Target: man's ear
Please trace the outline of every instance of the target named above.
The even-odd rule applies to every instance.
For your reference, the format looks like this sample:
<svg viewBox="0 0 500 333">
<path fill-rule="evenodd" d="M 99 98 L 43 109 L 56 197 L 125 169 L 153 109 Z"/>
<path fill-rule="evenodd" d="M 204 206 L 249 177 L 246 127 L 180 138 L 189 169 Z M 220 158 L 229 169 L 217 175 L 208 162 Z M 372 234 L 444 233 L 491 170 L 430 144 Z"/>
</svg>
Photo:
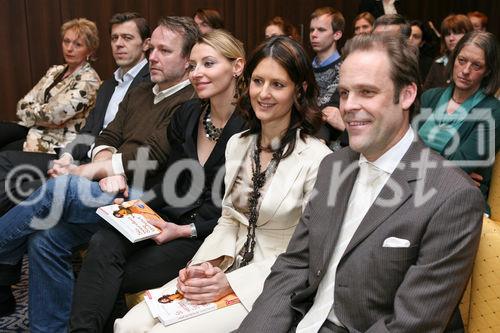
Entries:
<svg viewBox="0 0 500 333">
<path fill-rule="evenodd" d="M 150 46 L 150 40 L 151 40 L 150 38 L 146 38 L 143 42 L 142 44 L 142 48 L 143 52 L 145 52 L 149 50 Z"/>
<path fill-rule="evenodd" d="M 337 41 L 341 39 L 343 35 L 342 31 L 338 30 L 339 31 L 335 31 L 334 34 L 334 40 Z"/>
<path fill-rule="evenodd" d="M 408 85 L 401 89 L 399 96 L 399 100 L 401 107 L 402 105 L 403 110 L 408 110 L 414 102 L 417 96 L 417 85 L 414 83 L 410 83 L 412 84 Z"/>
</svg>

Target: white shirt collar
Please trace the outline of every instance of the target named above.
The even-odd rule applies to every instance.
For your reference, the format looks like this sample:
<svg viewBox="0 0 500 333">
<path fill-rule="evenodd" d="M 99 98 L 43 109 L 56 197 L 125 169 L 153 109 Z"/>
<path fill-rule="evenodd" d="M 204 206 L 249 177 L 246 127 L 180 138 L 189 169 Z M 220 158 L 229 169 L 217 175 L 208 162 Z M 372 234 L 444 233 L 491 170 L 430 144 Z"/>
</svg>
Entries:
<svg viewBox="0 0 500 333">
<path fill-rule="evenodd" d="M 374 166 L 388 174 L 392 174 L 397 167 L 400 162 L 402 158 L 408 150 L 413 141 L 415 136 L 413 131 L 410 126 L 409 128 L 401 140 L 392 147 L 374 162 L 369 162 L 361 153 L 358 164 L 365 162 L 373 164 Z"/>
<path fill-rule="evenodd" d="M 133 80 L 143 67 L 143 66 L 147 64 L 147 59 L 144 58 L 129 70 L 125 73 L 123 73 L 123 70 L 120 66 L 114 73 L 114 77 L 117 82 L 127 82 Z"/>
<path fill-rule="evenodd" d="M 156 104 L 160 102 L 164 99 L 174 94 L 190 84 L 190 80 L 185 80 L 175 85 L 164 90 L 160 91 L 160 89 L 157 83 L 153 88 L 153 94 L 155 95 L 154 100 L 154 104 Z"/>
</svg>

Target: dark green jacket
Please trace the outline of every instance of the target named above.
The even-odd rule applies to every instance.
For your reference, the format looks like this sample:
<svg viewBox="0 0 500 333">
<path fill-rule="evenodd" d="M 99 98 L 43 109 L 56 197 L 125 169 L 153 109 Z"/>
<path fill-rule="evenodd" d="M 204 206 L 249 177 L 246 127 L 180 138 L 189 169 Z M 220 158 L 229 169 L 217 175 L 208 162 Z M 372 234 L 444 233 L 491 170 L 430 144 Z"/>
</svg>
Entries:
<svg viewBox="0 0 500 333">
<path fill-rule="evenodd" d="M 492 128 L 493 123 L 484 117 L 483 119 L 474 119 L 471 113 L 464 121 L 458 131 L 460 142 L 457 148 L 452 153 L 443 155 L 445 158 L 452 161 L 480 161 L 484 164 L 491 156 L 489 149 L 491 143 L 496 155 L 500 147 L 500 101 L 490 95 L 479 103 L 475 108 L 486 108 L 491 110 L 494 122 L 494 128 Z M 480 188 L 486 199 L 488 193 L 494 160 L 487 166 L 464 166 L 457 163 L 466 173 L 474 172 L 480 174 L 483 178 Z M 430 108 L 434 110 L 442 94 L 446 88 L 435 88 L 424 92 L 421 98 L 421 108 Z M 494 141 L 492 144 L 490 139 L 491 131 L 494 131 Z M 419 122 L 418 128 L 423 125 L 423 122 Z M 479 147 L 484 148 L 481 154 Z M 453 140 L 451 140 L 447 147 L 451 144 Z"/>
</svg>

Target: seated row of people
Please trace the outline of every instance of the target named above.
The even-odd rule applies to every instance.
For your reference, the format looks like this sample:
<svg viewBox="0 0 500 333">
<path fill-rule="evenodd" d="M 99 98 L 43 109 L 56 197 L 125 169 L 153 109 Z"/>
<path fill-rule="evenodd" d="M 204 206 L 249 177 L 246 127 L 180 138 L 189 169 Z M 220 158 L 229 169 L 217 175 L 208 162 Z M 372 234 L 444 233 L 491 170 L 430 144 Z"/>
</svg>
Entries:
<svg viewBox="0 0 500 333">
<path fill-rule="evenodd" d="M 197 302 L 211 301 L 234 291 L 243 303 L 225 310 L 225 320 L 220 322 L 209 316 L 182 323 L 168 328 L 174 331 L 212 328 L 224 331 L 237 328 L 252 306 L 276 257 L 285 250 L 312 191 L 319 163 L 331 150 L 314 138 L 322 115 L 317 108 L 317 89 L 312 66 L 300 44 L 286 37 L 274 37 L 261 44 L 249 58 L 247 67 L 242 44 L 225 31 L 215 31 L 200 38 L 192 20 L 170 17 L 162 21 L 152 34 L 149 58 L 149 69 L 152 83 L 142 83 L 126 95 L 114 120 L 98 137 L 92 153 L 92 163 L 79 166 L 58 163 L 51 173 L 56 176 L 68 171 L 74 175 L 52 179 L 29 198 L 42 197 L 39 202 L 15 207 L 0 219 L 0 262 L 13 267 L 27 250 L 34 269 L 30 284 L 34 284 L 33 301 L 50 297 L 55 304 L 63 304 L 52 313 L 48 310 L 31 310 L 34 331 L 57 331 L 67 329 L 73 282 L 69 257 L 75 246 L 92 241 L 75 290 L 70 330 L 102 331 L 111 328 L 115 318 L 124 314 L 123 294 L 160 286 L 173 278 L 194 254 L 192 265 L 201 264 L 205 271 L 203 281 L 195 288 L 189 278 L 189 268 L 180 271 L 179 287 L 187 299 Z M 95 208 L 113 202 L 117 191 L 125 198 L 142 197 L 166 219 L 167 223 L 158 225 L 163 231 L 154 241 L 132 244 L 110 227 L 101 226 Z M 477 99 L 470 108 L 485 100 L 476 96 L 482 87 L 498 85 L 498 75 L 487 76 L 498 65 L 483 48 L 486 44 L 498 52 L 495 40 L 483 33 L 466 37 L 456 58 L 463 66 L 457 69 L 457 78 L 463 85 L 456 84 L 452 97 Z M 366 83 L 365 101 L 350 102 L 349 93 L 357 95 L 359 87 L 348 82 L 354 73 L 348 72 L 338 80 L 345 83 L 339 94 L 342 119 L 350 135 L 361 135 L 377 123 L 375 115 L 361 117 L 370 100 L 375 100 L 382 92 Z M 161 178 L 174 165 L 185 159 L 192 159 L 204 182 L 188 172 L 166 182 Z M 383 48 L 392 43 L 401 48 L 405 44 L 396 37 L 364 37 L 353 40 L 361 51 L 368 51 L 373 44 Z M 202 189 L 200 197 L 187 204 L 164 199 L 165 186 L 173 188 L 176 196 L 183 197 L 193 186 Z M 140 306 L 126 320 L 117 321 L 116 329 L 126 331 L 131 327 L 155 325 L 154 321 L 133 319 L 135 314 L 145 310 Z M 409 89 L 393 101 L 407 113 L 419 90 Z M 221 186 L 214 192 L 222 166 L 226 166 L 225 193 L 221 209 L 214 200 L 225 191 Z M 469 105 L 454 107 L 465 115 L 458 121 L 439 118 L 439 123 L 454 123 L 455 131 L 463 124 Z M 373 162 L 382 156 L 358 146 L 354 140 L 352 148 Z M 331 25 L 330 13 L 320 13 L 312 19 Z M 158 160 L 159 168 L 151 167 L 140 158 Z M 467 72 L 478 63 L 484 64 L 484 72 Z M 138 29 L 135 22 L 112 23 L 112 31 L 129 23 Z M 404 82 L 409 86 L 420 85 L 414 76 Z M 388 149 L 385 139 L 374 137 L 374 142 Z M 151 148 L 144 156 L 137 151 L 140 145 Z M 395 93 L 402 83 L 391 76 Z M 194 95 L 187 76 L 200 99 L 188 100 Z M 478 234 L 470 230 L 471 243 Z M 249 130 L 237 135 L 245 127 L 244 117 Z M 391 60 L 390 67 L 403 66 Z M 410 56 L 410 66 L 418 63 Z M 54 278 L 58 281 L 57 287 L 50 283 Z M 493 109 L 499 107 L 487 99 Z M 450 144 L 450 135 L 447 139 L 443 147 Z M 488 170 L 480 176 L 487 178 Z"/>
</svg>

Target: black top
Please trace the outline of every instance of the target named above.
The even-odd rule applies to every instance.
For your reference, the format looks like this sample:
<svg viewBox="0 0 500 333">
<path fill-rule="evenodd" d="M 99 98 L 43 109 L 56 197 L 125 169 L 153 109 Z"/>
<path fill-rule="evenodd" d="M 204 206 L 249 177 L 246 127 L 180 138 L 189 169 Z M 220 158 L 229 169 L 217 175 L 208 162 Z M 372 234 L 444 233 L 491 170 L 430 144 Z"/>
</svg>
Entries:
<svg viewBox="0 0 500 333">
<path fill-rule="evenodd" d="M 233 112 L 213 150 L 204 165 L 200 164 L 197 154 L 197 144 L 198 124 L 203 112 L 203 102 L 199 99 L 194 99 L 184 103 L 175 113 L 168 128 L 167 134 L 171 150 L 163 180 L 163 189 L 162 184 L 158 184 L 152 188 L 156 197 L 147 203 L 169 222 L 185 225 L 193 222 L 196 226 L 198 238 L 203 239 L 211 233 L 221 214 L 221 204 L 225 189 L 223 182 L 225 159 L 225 151 L 228 140 L 233 135 L 246 129 L 245 123 L 237 111 Z M 191 170 L 198 170 L 203 172 L 194 176 L 187 168 L 188 163 Z M 205 178 L 199 181 L 200 174 Z M 178 165 L 183 166 L 179 169 L 175 170 Z M 216 193 L 211 192 L 216 189 Z"/>
</svg>

